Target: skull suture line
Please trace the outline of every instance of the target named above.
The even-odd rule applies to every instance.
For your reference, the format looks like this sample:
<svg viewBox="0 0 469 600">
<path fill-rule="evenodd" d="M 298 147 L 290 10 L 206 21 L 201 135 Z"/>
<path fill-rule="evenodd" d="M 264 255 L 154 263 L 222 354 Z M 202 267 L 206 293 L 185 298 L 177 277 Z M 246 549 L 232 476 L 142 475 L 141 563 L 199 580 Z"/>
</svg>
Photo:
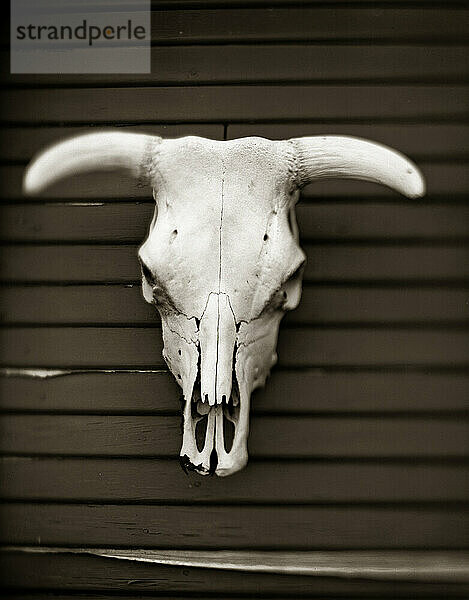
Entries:
<svg viewBox="0 0 469 600">
<path fill-rule="evenodd" d="M 253 137 L 228 141 L 216 141 L 195 137 L 167 140 L 145 134 L 106 131 L 74 137 L 54 145 L 36 158 L 29 167 L 25 179 L 25 192 L 34 194 L 61 177 L 97 169 L 124 168 L 150 181 L 157 205 L 148 236 L 140 249 L 144 298 L 158 308 L 162 321 L 165 360 L 183 390 L 185 406 L 181 459 L 184 465 L 202 474 L 230 475 L 246 466 L 251 391 L 264 384 L 276 357 L 277 335 L 280 321 L 285 312 L 296 307 L 300 300 L 302 273 L 305 256 L 299 245 L 294 211 L 301 187 L 315 180 L 335 177 L 367 180 L 383 184 L 410 197 L 421 196 L 424 191 L 423 179 L 417 167 L 402 155 L 381 145 L 352 137 L 318 136 L 276 141 Z"/>
</svg>

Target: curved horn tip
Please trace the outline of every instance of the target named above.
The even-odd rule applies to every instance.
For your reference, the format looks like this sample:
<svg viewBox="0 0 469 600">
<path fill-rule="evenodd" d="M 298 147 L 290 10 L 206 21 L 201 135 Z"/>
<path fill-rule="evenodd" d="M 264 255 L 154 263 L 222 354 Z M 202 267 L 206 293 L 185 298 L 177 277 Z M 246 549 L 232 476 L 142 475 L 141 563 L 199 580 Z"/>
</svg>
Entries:
<svg viewBox="0 0 469 600">
<path fill-rule="evenodd" d="M 316 179 L 345 178 L 369 181 L 384 185 L 410 198 L 415 198 L 423 196 L 425 192 L 425 182 L 422 174 L 416 165 L 405 155 L 383 144 L 352 136 L 332 136 L 310 136 L 288 140 L 295 144 L 295 155 L 298 160 L 299 166 L 298 170 L 300 186 L 310 183 Z"/>
<path fill-rule="evenodd" d="M 29 196 L 36 195 L 41 191 L 41 187 L 31 168 L 28 167 L 25 173 L 23 178 L 22 189 L 23 194 Z"/>
<path fill-rule="evenodd" d="M 407 169 L 408 180 L 405 186 L 405 194 L 410 198 L 418 198 L 424 196 L 426 190 L 426 186 L 424 178 L 422 174 L 419 169 L 414 166 L 412 167 L 409 166 Z"/>
<path fill-rule="evenodd" d="M 123 131 L 105 130 L 96 132 L 79 134 L 57 141 L 42 151 L 32 159 L 24 174 L 23 185 L 23 194 L 32 195 L 37 194 L 50 185 L 66 177 L 97 170 L 113 170 L 119 168 L 128 170 L 135 176 L 147 175 L 147 163 L 152 152 L 153 142 L 162 140 L 159 137 L 147 134 Z"/>
</svg>

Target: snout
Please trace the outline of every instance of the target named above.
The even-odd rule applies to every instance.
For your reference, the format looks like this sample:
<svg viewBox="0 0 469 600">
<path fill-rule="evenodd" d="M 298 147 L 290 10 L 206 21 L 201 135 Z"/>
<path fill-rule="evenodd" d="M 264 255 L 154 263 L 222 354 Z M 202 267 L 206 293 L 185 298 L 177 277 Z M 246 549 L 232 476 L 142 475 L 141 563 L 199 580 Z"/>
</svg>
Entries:
<svg viewBox="0 0 469 600">
<path fill-rule="evenodd" d="M 251 393 L 257 387 L 264 385 L 267 376 L 276 360 L 276 344 L 281 313 L 277 311 L 267 311 L 248 322 L 237 323 L 228 296 L 223 293 L 211 293 L 208 297 L 202 317 L 199 321 L 179 316 L 172 319 L 167 315 L 162 316 L 165 351 L 164 355 L 169 367 L 182 386 L 184 395 L 183 441 L 180 456 L 181 463 L 184 469 L 193 470 L 200 474 L 224 476 L 230 475 L 242 469 L 248 461 L 247 443 L 249 432 L 249 417 Z"/>
<path fill-rule="evenodd" d="M 244 467 L 248 460 L 247 447 L 247 435 L 242 435 L 248 429 L 249 407 L 249 400 L 241 397 L 234 370 L 234 365 L 237 348 L 237 330 L 235 317 L 233 313 L 228 295 L 221 293 L 210 293 L 199 326 L 200 372 L 193 389 L 190 401 L 186 401 L 184 421 L 184 435 L 181 459 L 183 466 L 204 474 L 228 475 Z"/>
</svg>

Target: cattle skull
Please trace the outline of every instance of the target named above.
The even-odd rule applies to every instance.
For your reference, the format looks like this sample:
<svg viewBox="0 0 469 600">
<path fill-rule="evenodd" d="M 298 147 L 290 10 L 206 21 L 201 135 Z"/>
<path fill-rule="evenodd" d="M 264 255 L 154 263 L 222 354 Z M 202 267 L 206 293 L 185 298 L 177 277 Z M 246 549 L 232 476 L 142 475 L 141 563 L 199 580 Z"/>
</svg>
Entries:
<svg viewBox="0 0 469 600">
<path fill-rule="evenodd" d="M 351 178 L 381 183 L 412 198 L 424 193 L 423 179 L 417 167 L 402 155 L 381 145 L 353 137 L 318 136 L 275 141 L 254 137 L 225 141 L 217 141 L 196 137 L 165 140 L 155 136 L 128 132 L 103 131 L 73 137 L 51 147 L 38 156 L 28 168 L 25 179 L 25 192 L 36 193 L 59 178 L 91 170 L 123 168 L 151 183 L 157 205 L 148 236 L 139 251 L 144 299 L 158 308 L 162 321 L 165 360 L 183 390 L 184 402 L 183 441 L 180 455 L 183 465 L 202 474 L 230 475 L 246 466 L 251 391 L 262 385 L 277 359 L 276 347 L 279 324 L 285 312 L 295 308 L 300 300 L 302 273 L 305 256 L 299 245 L 294 211 L 300 188 L 316 180 L 327 178 Z"/>
</svg>

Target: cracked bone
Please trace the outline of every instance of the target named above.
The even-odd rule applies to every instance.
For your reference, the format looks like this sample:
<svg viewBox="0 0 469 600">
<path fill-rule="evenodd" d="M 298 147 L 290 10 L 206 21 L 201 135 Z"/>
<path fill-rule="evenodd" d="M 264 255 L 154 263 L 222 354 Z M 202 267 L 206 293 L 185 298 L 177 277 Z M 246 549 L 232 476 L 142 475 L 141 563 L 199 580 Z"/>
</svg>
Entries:
<svg viewBox="0 0 469 600">
<path fill-rule="evenodd" d="M 35 194 L 60 178 L 98 169 L 122 168 L 152 184 L 156 206 L 148 237 L 139 250 L 142 272 L 142 289 L 145 300 L 155 305 L 161 316 L 164 347 L 163 356 L 183 391 L 184 400 L 181 460 L 183 466 L 203 474 L 229 475 L 243 468 L 248 460 L 249 407 L 252 391 L 263 385 L 277 359 L 276 350 L 279 324 L 285 312 L 294 309 L 300 301 L 302 273 L 305 256 L 299 245 L 294 209 L 302 187 L 316 180 L 336 177 L 366 180 L 385 185 L 409 197 L 418 197 L 424 193 L 424 182 L 418 168 L 400 153 L 373 142 L 345 136 L 317 136 L 278 141 L 252 137 L 228 141 L 217 141 L 195 137 L 166 140 L 150 135 L 116 131 L 103 131 L 74 137 L 51 146 L 33 160 L 26 172 L 24 183 L 26 193 Z"/>
</svg>

